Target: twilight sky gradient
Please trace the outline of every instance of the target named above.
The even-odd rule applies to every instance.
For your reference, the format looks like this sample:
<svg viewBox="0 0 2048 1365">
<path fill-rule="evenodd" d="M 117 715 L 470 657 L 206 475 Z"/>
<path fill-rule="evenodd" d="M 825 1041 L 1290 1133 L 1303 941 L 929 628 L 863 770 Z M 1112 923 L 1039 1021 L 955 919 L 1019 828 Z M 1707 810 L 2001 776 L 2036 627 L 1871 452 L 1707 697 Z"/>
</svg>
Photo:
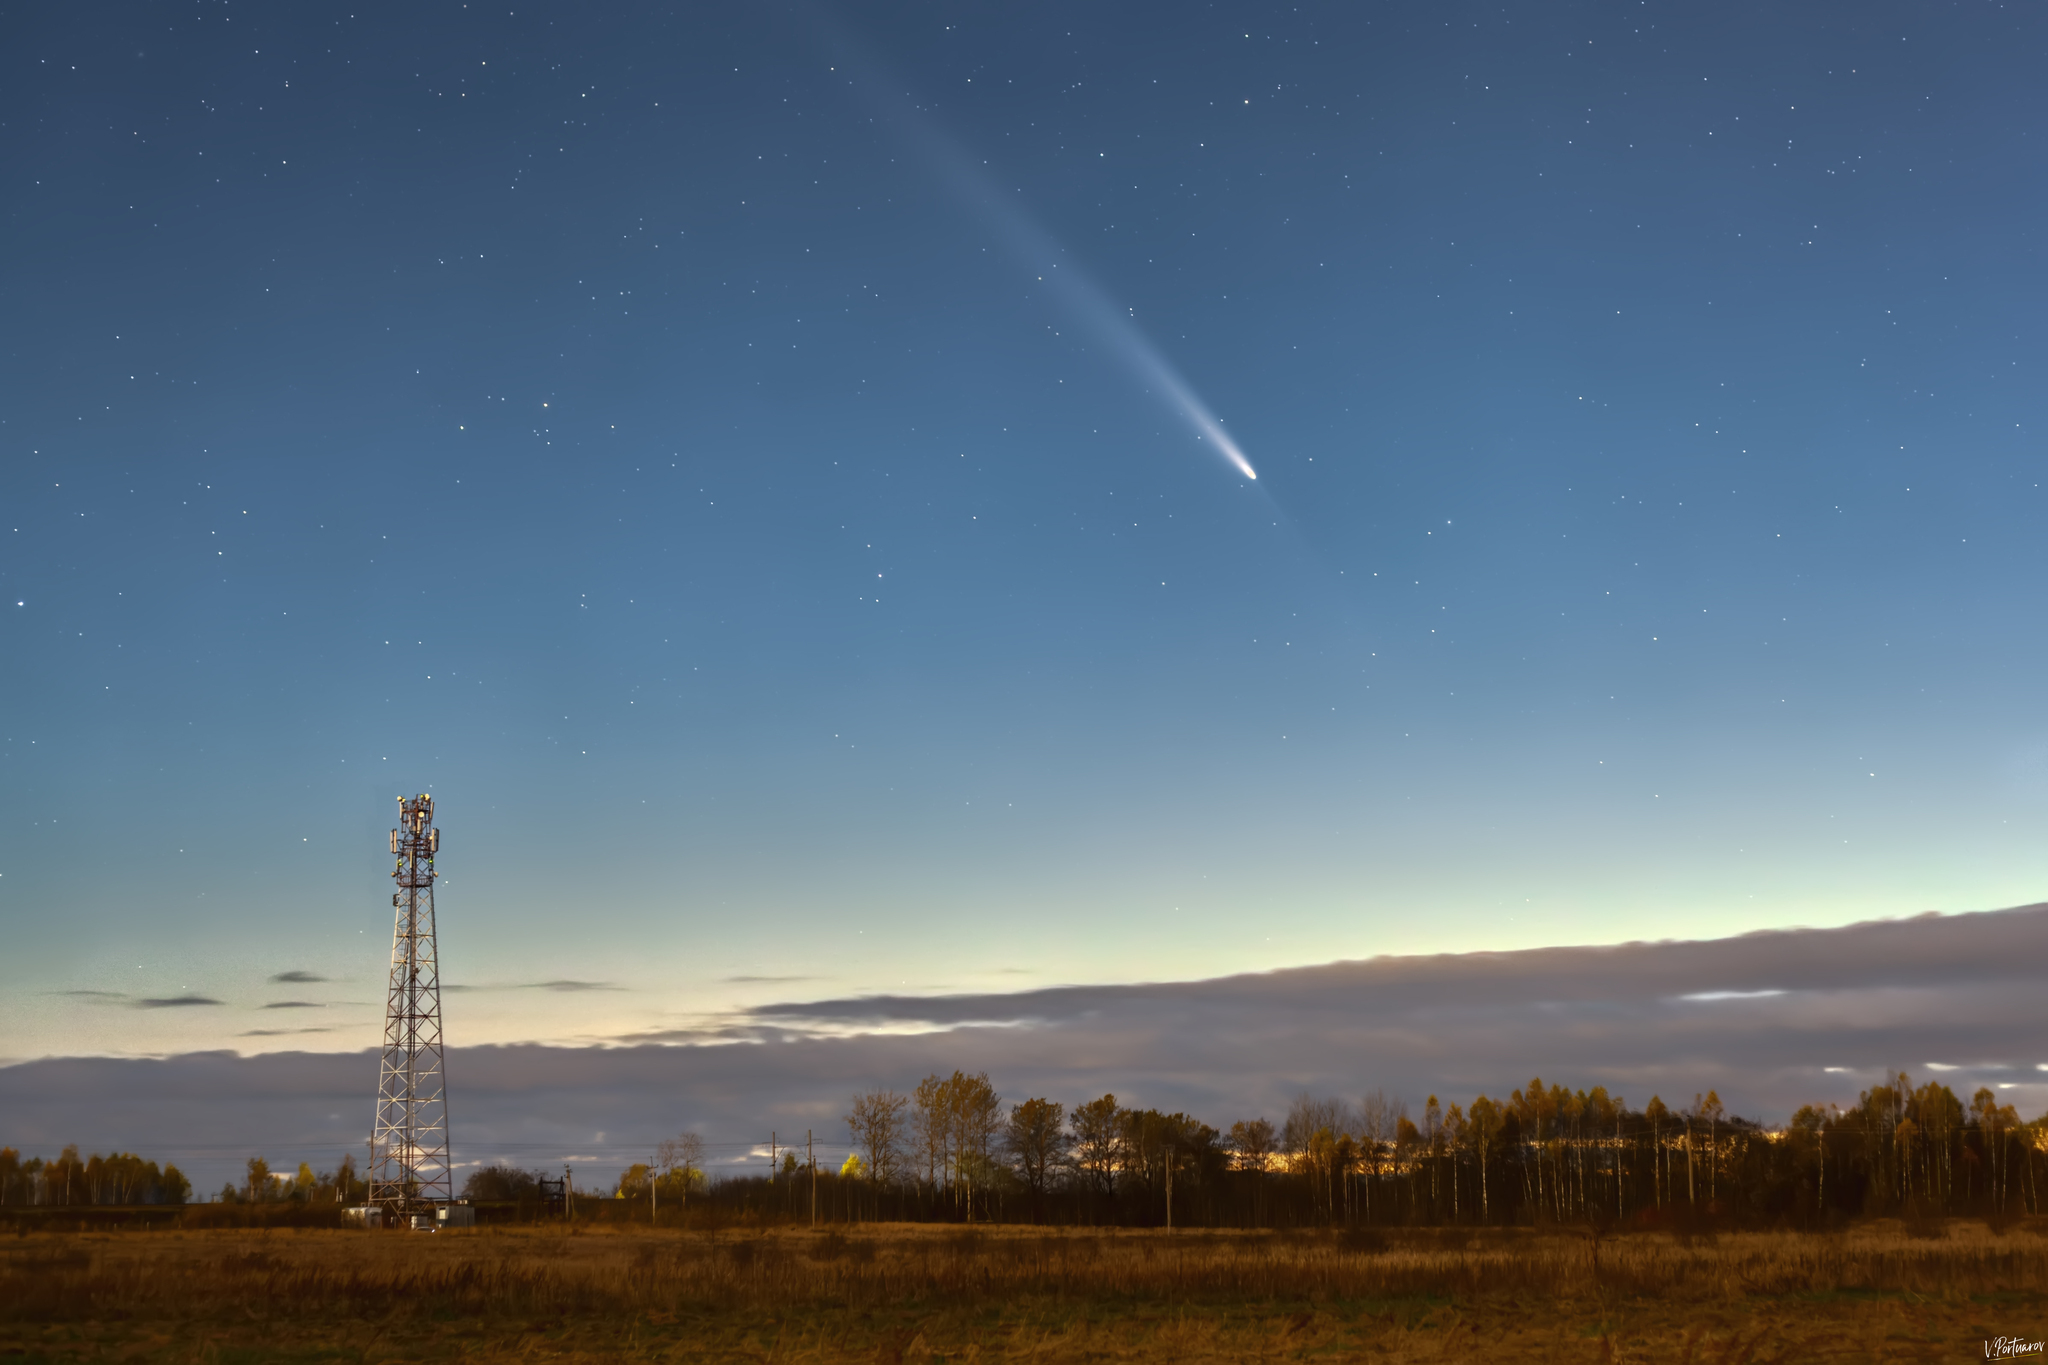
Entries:
<svg viewBox="0 0 2048 1365">
<path fill-rule="evenodd" d="M 1072 1105 L 1113 1091 L 1124 1104 L 1190 1112 L 1219 1127 L 1261 1114 L 1277 1120 L 1301 1091 L 1352 1101 L 1376 1087 L 1419 1107 L 1428 1093 L 1464 1103 L 1482 1091 L 1502 1098 L 1565 1058 L 1572 1086 L 1601 1085 L 1639 1110 L 1653 1094 L 1682 1106 L 1712 1087 L 1744 1116 L 1782 1121 L 1801 1103 L 1847 1099 L 1899 1069 L 1967 1097 L 1982 1086 L 2031 1117 L 2047 1097 L 2036 990 L 2048 905 L 1992 913 L 1918 917 L 1823 930 L 1773 931 L 1721 940 L 1383 958 L 1189 982 L 1073 987 L 974 996 L 862 997 L 740 1009 L 710 1024 L 603 1048 L 520 1045 L 455 1048 L 450 1055 L 457 1164 L 575 1165 L 603 1180 L 683 1126 L 699 1131 L 720 1167 L 761 1170 L 771 1138 L 816 1133 L 832 1166 L 845 1154 L 847 1092 L 870 1085 L 907 1086 L 926 1074 L 985 1068 L 1006 1099 L 1045 1095 Z M 217 1051 L 156 1058 L 57 1057 L 0 1068 L 0 1112 L 13 1145 L 46 1154 L 80 1138 L 175 1159 L 207 1191 L 236 1176 L 251 1152 L 324 1170 L 363 1142 L 363 1097 L 377 1054 Z"/>
<path fill-rule="evenodd" d="M 466 1046 L 675 1036 L 774 1003 L 1192 979 L 1344 959 L 1677 938 L 2023 904 L 2043 894 L 2048 714 L 2043 712 L 2042 261 L 2045 13 L 1971 5 L 873 5 L 176 4 L 33 8 L 0 18 L 0 330 L 0 1057 L 364 1048 L 375 1040 L 390 932 L 385 838 L 400 791 L 436 794 L 450 1040 Z M 1204 417 L 1243 448 L 1253 483 L 1201 432 Z"/>
</svg>

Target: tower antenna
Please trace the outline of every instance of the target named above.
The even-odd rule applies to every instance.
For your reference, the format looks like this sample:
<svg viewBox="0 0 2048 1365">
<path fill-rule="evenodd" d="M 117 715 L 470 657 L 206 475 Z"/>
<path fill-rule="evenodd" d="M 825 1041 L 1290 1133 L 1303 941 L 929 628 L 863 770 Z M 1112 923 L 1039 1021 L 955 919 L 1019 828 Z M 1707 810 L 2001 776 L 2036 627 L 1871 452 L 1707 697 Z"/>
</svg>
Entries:
<svg viewBox="0 0 2048 1365">
<path fill-rule="evenodd" d="M 434 900 L 439 831 L 433 824 L 433 798 L 423 794 L 401 799 L 401 826 L 391 832 L 391 852 L 396 856 L 394 906 L 396 913 L 369 1185 L 369 1202 L 384 1209 L 387 1225 L 453 1202 Z"/>
</svg>

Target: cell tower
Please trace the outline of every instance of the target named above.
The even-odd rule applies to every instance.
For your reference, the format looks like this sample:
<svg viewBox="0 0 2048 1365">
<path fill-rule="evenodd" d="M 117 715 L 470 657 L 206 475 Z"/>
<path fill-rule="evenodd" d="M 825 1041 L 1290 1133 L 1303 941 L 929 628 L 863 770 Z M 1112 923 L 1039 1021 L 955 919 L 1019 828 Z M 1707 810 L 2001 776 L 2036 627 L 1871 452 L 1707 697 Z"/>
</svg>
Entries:
<svg viewBox="0 0 2048 1365">
<path fill-rule="evenodd" d="M 401 826 L 391 832 L 391 850 L 397 859 L 393 875 L 399 889 L 392 897 L 396 912 L 377 1108 L 368 1178 L 370 1203 L 384 1207 L 387 1220 L 398 1222 L 421 1209 L 453 1202 L 433 886 L 440 831 L 433 827 L 433 799 L 424 794 L 401 799 Z"/>
</svg>

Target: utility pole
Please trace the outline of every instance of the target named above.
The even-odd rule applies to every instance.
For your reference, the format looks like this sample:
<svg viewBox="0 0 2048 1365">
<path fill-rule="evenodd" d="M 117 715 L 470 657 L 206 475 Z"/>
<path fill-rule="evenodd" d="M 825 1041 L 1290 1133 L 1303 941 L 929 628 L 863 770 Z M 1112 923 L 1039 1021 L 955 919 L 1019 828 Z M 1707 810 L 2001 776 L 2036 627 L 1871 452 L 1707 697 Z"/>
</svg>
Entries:
<svg viewBox="0 0 2048 1365">
<path fill-rule="evenodd" d="M 771 1195 L 775 1192 L 777 1175 L 777 1133 L 771 1129 L 771 1156 L 770 1179 L 770 1191 Z"/>
<path fill-rule="evenodd" d="M 817 1222 L 817 1193 L 816 1166 L 812 1146 L 812 1130 L 807 1130 L 806 1144 L 807 1158 L 810 1174 L 810 1222 L 814 1230 Z"/>
<path fill-rule="evenodd" d="M 658 1153 L 651 1163 L 649 1169 L 650 1193 L 651 1206 L 650 1213 L 650 1222 L 652 1227 L 658 1223 L 658 1181 L 659 1173 L 658 1164 L 659 1158 Z"/>
<path fill-rule="evenodd" d="M 1175 1154 L 1173 1146 L 1169 1144 L 1167 1151 L 1167 1158 L 1165 1177 L 1166 1203 L 1166 1231 L 1170 1234 L 1172 1230 L 1172 1190 L 1174 1159 Z"/>
<path fill-rule="evenodd" d="M 571 1184 L 571 1167 L 565 1163 L 564 1172 L 564 1206 L 565 1216 L 568 1221 L 573 1221 L 573 1190 Z"/>
</svg>

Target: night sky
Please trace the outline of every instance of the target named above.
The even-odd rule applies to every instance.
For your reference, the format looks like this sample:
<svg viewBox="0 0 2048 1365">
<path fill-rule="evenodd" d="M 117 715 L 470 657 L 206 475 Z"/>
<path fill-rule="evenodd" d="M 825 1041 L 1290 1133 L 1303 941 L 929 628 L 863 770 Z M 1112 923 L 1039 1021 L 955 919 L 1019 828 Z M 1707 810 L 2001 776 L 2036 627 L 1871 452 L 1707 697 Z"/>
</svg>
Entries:
<svg viewBox="0 0 2048 1365">
<path fill-rule="evenodd" d="M 2002 5 L 1165 5 L 172 4 L 19 7 L 0 17 L 0 592 L 0 1056 L 369 1047 L 381 1017 L 394 795 L 431 790 L 445 835 L 440 913 L 451 1041 L 587 1043 L 656 1036 L 769 1002 L 1175 980 L 1379 955 L 1702 937 L 2041 900 L 2048 741 L 2042 696 L 2044 13 Z"/>
</svg>

